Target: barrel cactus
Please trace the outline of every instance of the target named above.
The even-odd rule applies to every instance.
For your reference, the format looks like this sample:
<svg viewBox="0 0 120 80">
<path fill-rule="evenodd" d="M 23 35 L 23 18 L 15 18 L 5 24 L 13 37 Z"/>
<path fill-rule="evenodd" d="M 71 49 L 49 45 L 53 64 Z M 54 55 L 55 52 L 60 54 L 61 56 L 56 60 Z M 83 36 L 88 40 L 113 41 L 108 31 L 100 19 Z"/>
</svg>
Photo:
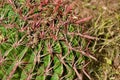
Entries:
<svg viewBox="0 0 120 80">
<path fill-rule="evenodd" d="M 0 17 L 0 70 L 0 79 L 5 80 L 82 80 L 84 74 L 85 75 L 90 79 L 92 78 L 88 75 L 90 74 L 86 72 L 86 66 L 93 60 L 97 61 L 97 60 L 94 56 L 94 51 L 90 48 L 88 47 L 92 46 L 95 41 L 100 40 L 91 33 L 89 33 L 89 24 L 86 22 L 90 22 L 92 18 L 92 15 L 81 16 L 77 10 L 79 7 L 79 0 L 72 0 L 74 1 L 68 0 L 5 0 L 2 2 L 1 0 Z"/>
</svg>

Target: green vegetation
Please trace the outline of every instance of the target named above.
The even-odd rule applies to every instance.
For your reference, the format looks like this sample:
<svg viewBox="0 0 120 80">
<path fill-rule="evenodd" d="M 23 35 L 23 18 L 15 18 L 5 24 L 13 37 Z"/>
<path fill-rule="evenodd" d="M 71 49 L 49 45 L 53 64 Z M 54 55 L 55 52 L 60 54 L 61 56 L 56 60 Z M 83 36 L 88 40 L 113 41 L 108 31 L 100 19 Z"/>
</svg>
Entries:
<svg viewBox="0 0 120 80">
<path fill-rule="evenodd" d="M 0 0 L 0 80 L 119 80 L 120 78 L 120 13 L 120 0 Z"/>
</svg>

